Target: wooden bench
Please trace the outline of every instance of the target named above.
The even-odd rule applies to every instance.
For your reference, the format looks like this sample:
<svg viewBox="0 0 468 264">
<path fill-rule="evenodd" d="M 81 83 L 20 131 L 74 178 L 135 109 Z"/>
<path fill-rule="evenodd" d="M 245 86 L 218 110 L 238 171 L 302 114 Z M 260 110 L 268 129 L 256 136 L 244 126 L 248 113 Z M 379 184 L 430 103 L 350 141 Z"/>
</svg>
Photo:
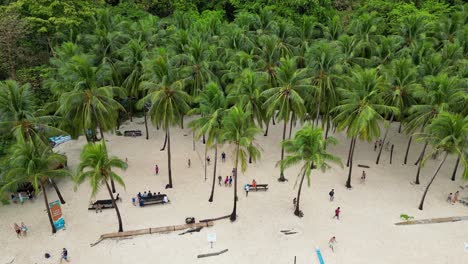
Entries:
<svg viewBox="0 0 468 264">
<path fill-rule="evenodd" d="M 268 189 L 268 184 L 257 184 L 255 189 L 255 187 L 252 186 L 254 185 L 249 184 L 249 191 L 262 191 L 260 190 L 267 191 Z"/>
<path fill-rule="evenodd" d="M 128 131 L 124 131 L 124 136 L 129 137 L 143 136 L 142 135 L 142 134 L 141 130 L 126 130 Z"/>
<path fill-rule="evenodd" d="M 107 199 L 105 200 L 98 200 L 93 203 L 93 202 L 90 203 L 88 207 L 88 210 L 94 210 L 98 209 L 98 206 L 100 206 L 99 210 L 100 209 L 107 209 L 114 208 L 113 204 L 111 199 Z"/>
<path fill-rule="evenodd" d="M 148 197 L 142 197 L 141 196 L 139 205 L 142 206 L 154 204 L 165 204 L 164 200 L 165 199 L 163 198 L 168 196 L 164 194 L 161 194 L 159 195 Z M 169 201 L 171 200 L 167 199 L 167 203 L 171 202 Z"/>
</svg>

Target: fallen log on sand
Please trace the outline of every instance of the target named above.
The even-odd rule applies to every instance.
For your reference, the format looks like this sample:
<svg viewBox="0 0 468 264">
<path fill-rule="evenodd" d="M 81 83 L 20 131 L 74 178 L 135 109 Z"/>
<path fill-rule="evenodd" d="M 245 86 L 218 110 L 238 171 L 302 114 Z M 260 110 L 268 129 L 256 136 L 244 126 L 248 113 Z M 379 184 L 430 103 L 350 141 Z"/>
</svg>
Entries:
<svg viewBox="0 0 468 264">
<path fill-rule="evenodd" d="M 232 215 L 230 213 L 229 215 L 218 217 L 217 218 L 205 219 L 199 221 L 200 223 L 209 222 L 220 220 L 228 218 Z"/>
<path fill-rule="evenodd" d="M 201 258 L 215 256 L 222 254 L 228 251 L 228 249 L 224 249 L 224 250 L 218 252 L 212 253 L 202 254 L 197 256 L 197 258 Z"/>
<path fill-rule="evenodd" d="M 468 220 L 468 216 L 457 216 L 459 217 L 453 217 L 437 218 L 427 219 L 415 220 L 400 222 L 394 224 L 396 225 L 406 225 L 425 224 L 442 223 L 453 222 L 464 221 Z"/>
<path fill-rule="evenodd" d="M 208 222 L 189 224 L 169 226 L 154 228 L 148 228 L 121 232 L 104 234 L 100 236 L 99 240 L 94 243 L 90 244 L 91 246 L 95 246 L 103 240 L 106 239 L 118 238 L 131 237 L 140 235 L 160 233 L 166 233 L 181 230 L 192 228 L 206 227 L 210 227 L 215 224 L 210 221 Z"/>
<path fill-rule="evenodd" d="M 361 164 L 358 164 L 358 167 L 366 168 L 370 168 L 370 166 Z"/>
</svg>

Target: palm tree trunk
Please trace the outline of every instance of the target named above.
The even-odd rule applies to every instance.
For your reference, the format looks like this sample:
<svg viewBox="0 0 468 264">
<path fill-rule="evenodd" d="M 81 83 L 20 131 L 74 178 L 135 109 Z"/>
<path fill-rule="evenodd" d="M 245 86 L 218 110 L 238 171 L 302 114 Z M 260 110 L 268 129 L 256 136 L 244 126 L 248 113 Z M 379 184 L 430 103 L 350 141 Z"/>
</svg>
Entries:
<svg viewBox="0 0 468 264">
<path fill-rule="evenodd" d="M 217 152 L 218 154 L 217 142 L 215 142 L 215 152 L 214 163 L 213 176 L 213 180 L 212 185 L 211 192 L 209 200 L 209 202 L 212 202 L 214 197 L 214 191 L 216 179 L 217 161 L 218 156 Z"/>
<path fill-rule="evenodd" d="M 118 220 L 119 227 L 118 232 L 123 232 L 123 225 L 121 217 L 120 212 L 117 205 L 114 197 L 107 180 L 104 180 L 105 183 L 109 194 L 111 198 L 112 204 L 114 207 L 115 208 Z"/>
<path fill-rule="evenodd" d="M 102 138 L 100 139 L 104 141 L 105 137 L 104 139 L 104 134 L 101 126 L 99 126 L 100 133 L 101 137 Z"/>
<path fill-rule="evenodd" d="M 409 150 L 411 145 L 412 139 L 412 135 L 411 135 L 408 142 L 405 156 L 404 161 L 404 165 L 408 164 L 407 163 L 407 160 L 409 152 Z"/>
<path fill-rule="evenodd" d="M 272 118 L 272 124 L 275 125 L 276 125 L 274 115 L 273 113 Z"/>
<path fill-rule="evenodd" d="M 400 120 L 399 128 L 398 129 L 398 133 L 401 133 L 402 124 Z"/>
<path fill-rule="evenodd" d="M 349 163 L 349 171 L 348 178 L 346 182 L 346 187 L 348 188 L 352 188 L 351 183 L 352 168 L 353 164 L 353 159 L 355 147 L 356 139 L 356 137 L 354 137 L 352 141 L 352 145 L 350 154 Z"/>
<path fill-rule="evenodd" d="M 306 172 L 306 169 L 304 169 L 303 175 L 302 175 L 298 191 L 296 201 L 296 209 L 295 207 L 294 215 L 301 217 L 303 216 L 303 215 L 300 209 L 300 198 L 302 187 L 304 180 Z"/>
<path fill-rule="evenodd" d="M 56 192 L 58 197 L 59 197 L 59 199 L 61 203 L 62 204 L 66 204 L 66 203 L 62 195 L 61 194 L 60 189 L 59 191 L 58 187 L 53 179 L 49 178 L 49 180 Z"/>
<path fill-rule="evenodd" d="M 184 115 L 182 115 L 181 119 L 181 123 L 180 126 L 181 124 L 181 129 L 184 129 Z"/>
<path fill-rule="evenodd" d="M 455 166 L 454 171 L 453 171 L 451 180 L 454 181 L 455 181 L 456 175 L 460 160 L 460 155 L 458 155 Z"/>
<path fill-rule="evenodd" d="M 193 151 L 195 151 L 195 131 L 192 131 L 192 139 Z"/>
<path fill-rule="evenodd" d="M 132 100 L 133 99 L 129 98 L 129 114 L 130 122 L 133 122 L 133 107 Z"/>
<path fill-rule="evenodd" d="M 356 138 L 352 138 L 350 144 L 350 145 L 347 161 L 346 166 L 349 167 L 349 166 L 351 155 L 352 150 L 355 139 Z"/>
<path fill-rule="evenodd" d="M 379 164 L 380 159 L 383 148 L 389 131 L 391 124 L 392 123 L 394 118 L 394 114 L 392 113 L 390 120 L 390 123 L 386 129 L 384 136 L 383 141 L 379 149 L 379 152 L 376 160 L 376 164 Z"/>
<path fill-rule="evenodd" d="M 172 176 L 171 161 L 171 157 L 170 140 L 170 133 L 169 124 L 167 127 L 167 145 L 168 165 L 168 170 L 169 184 L 168 188 L 173 188 Z"/>
<path fill-rule="evenodd" d="M 166 147 L 167 141 L 167 133 L 166 131 L 165 136 L 164 145 L 163 146 L 160 150 L 160 151 L 164 151 Z"/>
<path fill-rule="evenodd" d="M 321 102 L 320 97 L 319 95 L 319 100 L 317 101 L 319 101 L 317 105 L 317 109 L 316 120 L 316 127 L 318 127 L 319 120 L 320 116 L 320 112 Z"/>
<path fill-rule="evenodd" d="M 433 182 L 435 178 L 440 170 L 446 159 L 448 155 L 448 152 L 445 152 L 444 158 L 443 158 L 435 172 L 431 180 L 427 186 L 424 193 L 419 206 L 418 208 L 419 210 L 423 210 L 423 206 L 424 204 L 425 198 L 429 189 L 429 188 Z"/>
<path fill-rule="evenodd" d="M 294 117 L 295 116 L 291 116 L 290 125 L 289 134 L 288 138 L 291 139 L 293 125 Z"/>
<path fill-rule="evenodd" d="M 330 126 L 330 121 L 328 117 L 327 116 L 326 123 L 326 128 L 325 139 L 329 138 L 328 137 Z"/>
<path fill-rule="evenodd" d="M 422 165 L 422 160 L 424 156 L 426 148 L 427 148 L 428 143 L 427 140 L 424 146 L 419 159 L 417 160 L 419 160 L 417 173 L 415 181 L 415 184 L 420 184 L 419 178 Z"/>
<path fill-rule="evenodd" d="M 146 133 L 146 140 L 150 139 L 149 138 L 148 126 L 147 119 L 147 112 L 145 107 L 144 109 L 144 121 Z"/>
<path fill-rule="evenodd" d="M 234 179 L 234 203 L 233 210 L 231 214 L 230 219 L 231 221 L 235 221 L 237 217 L 236 213 L 237 207 L 237 199 L 238 201 L 237 193 L 237 189 L 238 179 L 237 181 L 238 175 L 238 165 L 239 155 L 239 151 L 240 147 L 238 142 L 236 145 L 236 155 L 235 166 L 233 175 Z"/>
<path fill-rule="evenodd" d="M 84 131 L 84 135 L 87 141 L 87 143 L 90 143 L 91 141 L 89 137 L 88 136 L 87 131 L 84 127 L 83 129 Z"/>
<path fill-rule="evenodd" d="M 424 147 L 419 156 L 417 160 L 414 165 L 418 165 L 421 160 L 422 162 L 422 160 L 424 157 L 425 151 L 428 143 L 426 140 Z"/>
<path fill-rule="evenodd" d="M 206 141 L 205 134 L 203 134 L 202 139 L 202 143 L 205 144 L 206 144 Z"/>
<path fill-rule="evenodd" d="M 52 229 L 52 231 L 53 235 L 57 231 L 54 224 L 51 213 L 49 208 L 49 204 L 47 194 L 47 190 L 46 192 L 45 186 L 43 182 L 40 182 L 41 186 L 44 196 L 44 200 L 50 224 Z"/>
<path fill-rule="evenodd" d="M 207 179 L 207 150 L 208 146 L 206 145 L 205 144 L 204 160 L 204 178 L 206 182 Z"/>
<path fill-rule="evenodd" d="M 266 125 L 266 129 L 264 135 L 265 136 L 269 135 L 268 134 L 269 128 L 269 121 Z"/>
<path fill-rule="evenodd" d="M 285 182 L 286 180 L 285 176 L 284 175 L 284 171 L 283 166 L 280 166 L 280 178 L 277 180 L 281 182 Z M 286 130 L 288 121 L 288 117 L 284 120 L 283 135 L 283 141 L 285 140 L 286 134 Z M 284 146 L 282 146 L 281 149 L 281 162 L 284 158 Z"/>
<path fill-rule="evenodd" d="M 112 193 L 115 193 L 116 192 L 114 180 L 112 178 L 111 181 Z"/>
</svg>

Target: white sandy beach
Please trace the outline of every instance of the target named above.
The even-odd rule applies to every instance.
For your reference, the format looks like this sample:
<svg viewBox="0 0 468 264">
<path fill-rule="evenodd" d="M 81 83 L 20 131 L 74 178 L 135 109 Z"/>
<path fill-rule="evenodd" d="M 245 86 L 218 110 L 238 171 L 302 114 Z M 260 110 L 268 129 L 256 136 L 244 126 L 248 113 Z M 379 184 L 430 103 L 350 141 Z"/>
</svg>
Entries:
<svg viewBox="0 0 468 264">
<path fill-rule="evenodd" d="M 423 191 L 438 161 L 429 160 L 421 173 L 421 185 L 412 185 L 417 168 L 413 165 L 422 147 L 420 143 L 412 145 L 408 165 L 402 165 L 408 137 L 397 132 L 398 124 L 394 123 L 389 134 L 390 143 L 395 144 L 393 165 L 389 165 L 389 152 L 384 151 L 380 166 L 375 165 L 376 153 L 369 142 L 359 142 L 356 149 L 353 176 L 353 190 L 347 190 L 344 185 L 349 169 L 335 166 L 327 172 L 313 171 L 311 186 L 303 189 L 301 202 L 304 218 L 294 217 L 292 201 L 298 191 L 294 186 L 298 169 L 287 170 L 285 174 L 289 181 L 285 183 L 278 183 L 279 169 L 274 166 L 280 157 L 281 125 L 271 126 L 268 137 L 258 136 L 257 142 L 263 150 L 261 160 L 255 164 L 250 164 L 247 171 L 239 176 L 238 220 L 232 224 L 229 220 L 217 221 L 212 228 L 204 228 L 201 232 L 179 236 L 178 233 L 146 235 L 124 240 L 105 240 L 93 247 L 89 247 L 101 234 L 118 231 L 115 210 L 111 209 L 98 213 L 86 210 L 90 199 L 90 189 L 86 181 L 75 193 L 71 180 L 60 180 L 58 184 L 67 203 L 62 208 L 67 227 L 52 236 L 41 193 L 34 202 L 26 201 L 24 205 L 14 204 L 0 207 L 0 264 L 9 262 L 25 264 L 58 263 L 62 247 L 68 248 L 71 263 L 93 264 L 122 263 L 224 263 L 292 263 L 297 255 L 297 263 L 319 263 L 315 253 L 316 245 L 321 249 L 326 264 L 405 263 L 468 263 L 468 250 L 464 250 L 464 242 L 468 242 L 468 221 L 427 225 L 395 226 L 403 212 L 417 219 L 468 215 L 468 207 L 459 204 L 451 205 L 446 202 L 446 194 L 460 190 L 459 186 L 468 184 L 459 179 L 462 172 L 460 167 L 455 183 L 450 180 L 456 157 L 450 156 L 429 191 L 423 212 L 417 209 Z M 150 126 L 150 139 L 106 135 L 107 146 L 111 154 L 128 159 L 129 169 L 122 173 L 127 188 L 117 187 L 123 202 L 119 203 L 125 230 L 183 224 L 186 217 L 193 216 L 198 220 L 226 215 L 232 211 L 232 188 L 216 186 L 214 202 L 208 203 L 213 169 L 213 150 L 210 154 L 212 162 L 208 169 L 208 181 L 204 180 L 203 160 L 204 146 L 199 140 L 196 144 L 196 151 L 192 151 L 192 134 L 189 129 L 172 129 L 171 141 L 174 189 L 164 190 L 167 180 L 167 153 L 160 150 L 164 140 L 164 133 Z M 171 203 L 166 205 L 153 205 L 142 208 L 133 206 L 130 199 L 140 192 L 147 191 L 168 193 Z M 69 168 L 75 170 L 85 139 L 59 145 L 56 150 L 67 154 Z M 345 164 L 349 143 L 342 132 L 335 135 L 340 144 L 329 149 L 332 153 L 341 157 Z M 254 178 L 259 183 L 268 183 L 270 188 L 267 192 L 250 192 L 247 199 L 241 186 Z M 223 150 L 227 153 L 227 163 L 218 162 L 218 175 L 229 175 L 233 166 L 231 147 L 223 146 L 219 153 Z M 23 221 L 28 225 L 30 230 L 26 238 L 17 239 L 11 224 Z M 133 123 L 127 121 L 119 130 L 139 129 L 145 131 L 142 119 L 135 119 Z M 197 255 L 227 249 L 228 253 L 213 257 L 197 259 Z M 362 171 L 358 164 L 368 164 L 366 184 L 361 184 L 359 178 Z M 328 247 L 328 240 L 335 235 L 338 242 L 334 254 Z M 206 236 L 216 232 L 217 240 L 212 250 Z M 331 218 L 339 205 L 342 211 L 339 221 Z M 50 201 L 58 199 L 52 187 L 47 190 Z M 330 202 L 327 195 L 331 188 L 335 188 L 335 200 Z M 96 199 L 108 199 L 107 191 L 102 189 Z M 286 236 L 279 231 L 289 229 L 299 233 Z M 160 172 L 158 176 L 154 175 L 154 163 L 159 164 Z M 53 257 L 47 261 L 44 257 L 45 252 L 51 253 Z M 187 158 L 192 160 L 192 168 L 187 167 Z M 468 196 L 466 187 L 459 196 Z"/>
</svg>

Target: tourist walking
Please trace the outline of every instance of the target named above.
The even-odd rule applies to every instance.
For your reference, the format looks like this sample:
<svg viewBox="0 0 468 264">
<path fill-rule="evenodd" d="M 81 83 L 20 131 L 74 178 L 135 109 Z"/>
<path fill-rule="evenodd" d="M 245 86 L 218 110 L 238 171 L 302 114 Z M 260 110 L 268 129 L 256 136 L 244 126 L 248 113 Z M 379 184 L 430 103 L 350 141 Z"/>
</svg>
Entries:
<svg viewBox="0 0 468 264">
<path fill-rule="evenodd" d="M 229 178 L 229 187 L 233 186 L 232 185 L 232 182 L 233 180 L 231 175 Z"/>
<path fill-rule="evenodd" d="M 458 201 L 459 195 L 459 191 L 456 191 L 453 197 L 452 202 L 454 204 Z"/>
<path fill-rule="evenodd" d="M 14 229 L 17 235 L 17 238 L 20 238 L 21 233 L 21 229 L 19 225 L 16 223 L 14 223 Z"/>
<path fill-rule="evenodd" d="M 157 176 L 159 172 L 159 168 L 157 164 L 155 166 L 155 173 Z"/>
<path fill-rule="evenodd" d="M 334 235 L 331 239 L 330 237 L 329 244 L 330 249 L 331 247 L 332 252 L 334 252 L 334 244 L 337 243 L 336 238 Z"/>
<path fill-rule="evenodd" d="M 222 180 L 222 175 L 221 177 L 219 174 L 218 179 L 219 186 L 221 186 Z"/>
<path fill-rule="evenodd" d="M 227 175 L 224 182 L 226 187 L 227 187 L 229 182 L 229 178 Z"/>
<path fill-rule="evenodd" d="M 451 193 L 450 192 L 447 198 L 447 201 L 448 203 L 452 203 L 452 198 L 453 194 Z"/>
<path fill-rule="evenodd" d="M 377 139 L 374 143 L 374 151 L 378 150 L 377 149 L 378 142 Z"/>
<path fill-rule="evenodd" d="M 210 164 L 210 162 L 211 160 L 209 156 L 206 157 L 207 163 L 209 166 Z"/>
<path fill-rule="evenodd" d="M 226 156 L 225 152 L 222 152 L 221 154 L 222 162 L 225 162 Z"/>
<path fill-rule="evenodd" d="M 340 207 L 337 207 L 336 211 L 335 209 L 335 214 L 333 218 L 337 218 L 335 219 L 339 220 L 340 212 L 341 214 Z"/>
<path fill-rule="evenodd" d="M 249 184 L 245 184 L 244 189 L 245 187 L 246 197 L 248 197 L 249 190 L 250 188 Z"/>
<path fill-rule="evenodd" d="M 62 260 L 66 260 L 64 261 L 69 262 L 68 257 L 68 252 L 66 248 L 63 248 L 61 255 L 60 263 L 62 263 Z"/>
<path fill-rule="evenodd" d="M 365 183 L 366 178 L 366 174 L 364 170 L 363 169 L 361 179 L 361 183 Z"/>
<path fill-rule="evenodd" d="M 329 192 L 329 197 L 330 201 L 333 201 L 334 199 L 334 189 L 330 189 L 332 190 Z"/>
</svg>

